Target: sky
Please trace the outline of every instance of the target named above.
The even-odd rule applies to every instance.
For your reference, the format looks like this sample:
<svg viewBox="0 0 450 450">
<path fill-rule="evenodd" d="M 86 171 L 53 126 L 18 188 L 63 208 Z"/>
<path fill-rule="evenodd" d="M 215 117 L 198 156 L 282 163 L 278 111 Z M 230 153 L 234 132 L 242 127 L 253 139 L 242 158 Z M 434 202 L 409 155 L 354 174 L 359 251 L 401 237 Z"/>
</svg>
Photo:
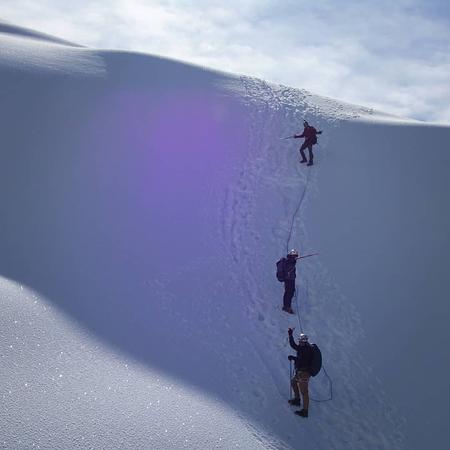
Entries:
<svg viewBox="0 0 450 450">
<path fill-rule="evenodd" d="M 0 19 L 14 24 L 32 28 L 91 47 L 140 51 L 178 59 L 226 71 L 259 77 L 273 82 L 309 90 L 314 93 L 381 110 L 385 112 L 427 121 L 450 122 L 450 3 L 446 0 L 400 0 L 393 2 L 382 0 L 226 0 L 75 0 L 0 0 Z"/>
</svg>

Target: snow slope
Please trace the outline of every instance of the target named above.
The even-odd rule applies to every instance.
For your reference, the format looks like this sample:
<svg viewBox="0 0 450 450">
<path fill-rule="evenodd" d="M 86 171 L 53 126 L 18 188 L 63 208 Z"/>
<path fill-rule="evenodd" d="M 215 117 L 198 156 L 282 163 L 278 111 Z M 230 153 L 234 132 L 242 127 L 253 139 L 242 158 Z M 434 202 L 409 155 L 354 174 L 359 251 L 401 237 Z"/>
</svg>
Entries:
<svg viewBox="0 0 450 450">
<path fill-rule="evenodd" d="M 445 401 L 449 396 L 447 342 L 449 286 L 445 258 L 448 250 L 450 167 L 449 128 L 376 115 L 372 111 L 247 77 L 237 77 L 147 55 L 85 49 L 10 27 L 0 35 L 1 232 L 0 236 L 1 320 L 1 444 L 6 448 L 166 448 L 445 449 Z M 308 421 L 295 417 L 286 402 L 289 393 L 286 330 L 298 320 L 281 314 L 281 285 L 274 278 L 274 263 L 290 246 L 320 251 L 320 257 L 304 260 L 299 267 L 298 302 L 302 327 L 323 350 L 326 372 L 332 380 L 333 401 L 313 403 Z M 298 131 L 304 116 L 324 131 L 312 171 L 298 164 L 297 141 L 278 139 Z M 330 393 L 330 382 L 324 371 L 311 383 L 314 398 L 325 399 Z"/>
</svg>

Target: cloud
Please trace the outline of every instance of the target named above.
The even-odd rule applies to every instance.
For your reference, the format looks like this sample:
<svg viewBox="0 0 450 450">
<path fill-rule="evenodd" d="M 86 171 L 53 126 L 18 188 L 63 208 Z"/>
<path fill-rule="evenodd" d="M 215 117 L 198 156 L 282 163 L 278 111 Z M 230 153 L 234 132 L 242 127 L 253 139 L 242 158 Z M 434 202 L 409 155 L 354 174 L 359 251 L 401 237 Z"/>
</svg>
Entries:
<svg viewBox="0 0 450 450">
<path fill-rule="evenodd" d="M 307 89 L 315 93 L 403 115 L 431 121 L 437 120 L 450 122 L 449 108 L 450 100 L 450 41 L 449 24 L 450 10 L 443 1 L 435 0 L 424 3 L 417 0 L 400 0 L 393 4 L 387 1 L 349 0 L 334 1 L 272 0 L 230 0 L 226 2 L 214 0 L 133 0 L 91 1 L 85 0 L 60 2 L 55 0 L 3 0 L 2 13 L 4 19 L 89 46 L 142 51 L 175 58 L 227 71 L 248 74 L 291 86 Z"/>
</svg>

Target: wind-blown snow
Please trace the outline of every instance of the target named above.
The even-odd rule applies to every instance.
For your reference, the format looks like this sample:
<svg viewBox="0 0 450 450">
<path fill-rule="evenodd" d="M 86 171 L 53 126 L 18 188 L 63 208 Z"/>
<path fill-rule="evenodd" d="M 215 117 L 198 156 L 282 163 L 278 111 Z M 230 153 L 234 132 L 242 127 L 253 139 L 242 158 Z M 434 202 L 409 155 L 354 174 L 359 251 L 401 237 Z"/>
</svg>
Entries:
<svg viewBox="0 0 450 450">
<path fill-rule="evenodd" d="M 68 46 L 58 45 L 53 42 L 49 42 L 11 34 L 5 34 L 1 36 L 2 50 L 0 54 L 0 63 L 2 67 L 2 72 L 7 71 L 28 71 L 37 75 L 71 75 L 86 76 L 105 75 L 105 68 L 102 59 L 91 51 L 86 49 Z"/>
<path fill-rule="evenodd" d="M 0 217 L 1 333 L 1 445 L 7 448 L 162 448 L 445 449 L 445 401 L 449 396 L 447 339 L 449 285 L 445 262 L 449 249 L 450 210 L 447 199 L 450 188 L 449 128 L 408 121 L 248 77 L 237 77 L 147 55 L 80 48 L 9 26 L 0 36 L 1 143 L 0 186 L 2 213 Z M 289 393 L 287 326 L 301 326 L 322 349 L 326 369 L 311 382 L 312 397 L 325 400 L 333 387 L 332 402 L 312 402 L 309 419 L 296 418 L 286 401 Z M 320 252 L 320 256 L 301 261 L 298 272 L 298 319 L 284 316 L 280 310 L 282 287 L 274 277 L 275 262 L 290 247 Z M 298 141 L 278 139 L 298 132 L 304 117 L 324 131 L 316 151 L 316 165 L 310 169 L 298 163 Z"/>
</svg>

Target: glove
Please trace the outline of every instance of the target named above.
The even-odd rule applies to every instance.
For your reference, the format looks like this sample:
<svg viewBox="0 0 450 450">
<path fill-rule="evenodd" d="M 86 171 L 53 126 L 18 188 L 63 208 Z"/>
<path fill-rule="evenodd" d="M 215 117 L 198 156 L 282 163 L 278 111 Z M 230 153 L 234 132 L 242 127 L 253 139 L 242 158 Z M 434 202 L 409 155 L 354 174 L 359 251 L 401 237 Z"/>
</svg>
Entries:
<svg viewBox="0 0 450 450">
<path fill-rule="evenodd" d="M 288 358 L 289 361 L 295 361 L 295 357 L 291 355 L 289 355 Z"/>
<path fill-rule="evenodd" d="M 293 329 L 292 328 L 288 328 L 288 335 L 292 335 L 293 333 Z"/>
</svg>

